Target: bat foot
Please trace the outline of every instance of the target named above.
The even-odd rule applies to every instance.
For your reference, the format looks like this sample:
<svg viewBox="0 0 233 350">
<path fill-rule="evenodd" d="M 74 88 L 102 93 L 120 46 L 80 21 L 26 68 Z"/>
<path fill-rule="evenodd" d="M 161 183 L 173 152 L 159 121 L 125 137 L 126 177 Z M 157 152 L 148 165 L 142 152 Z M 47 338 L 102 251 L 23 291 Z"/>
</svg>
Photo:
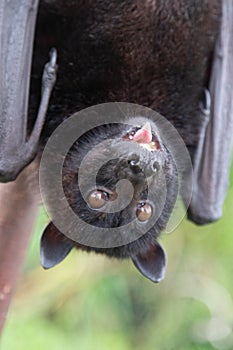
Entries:
<svg viewBox="0 0 233 350">
<path fill-rule="evenodd" d="M 57 64 L 56 65 L 57 59 L 57 50 L 54 48 L 53 47 L 50 51 L 50 60 L 45 66 L 42 79 L 42 94 L 44 93 L 45 89 L 48 89 L 50 94 L 56 80 Z"/>
<path fill-rule="evenodd" d="M 7 182 L 14 181 L 17 177 L 20 172 L 32 161 L 33 161 L 37 153 L 37 149 L 40 136 L 44 123 L 52 90 L 56 80 L 57 63 L 57 51 L 54 47 L 50 52 L 50 60 L 45 66 L 43 75 L 42 80 L 42 95 L 40 104 L 39 109 L 36 120 L 33 130 L 28 140 L 24 140 L 19 142 L 12 145 L 12 142 L 5 143 L 1 144 L 0 165 L 0 182 Z M 25 120 L 27 115 L 25 111 Z"/>
</svg>

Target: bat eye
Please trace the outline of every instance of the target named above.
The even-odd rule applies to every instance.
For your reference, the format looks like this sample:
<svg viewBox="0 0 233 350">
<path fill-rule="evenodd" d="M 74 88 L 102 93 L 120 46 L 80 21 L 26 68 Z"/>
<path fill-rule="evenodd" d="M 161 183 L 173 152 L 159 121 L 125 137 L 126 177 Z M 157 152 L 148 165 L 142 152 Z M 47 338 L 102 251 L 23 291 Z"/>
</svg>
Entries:
<svg viewBox="0 0 233 350">
<path fill-rule="evenodd" d="M 99 209 L 103 207 L 108 199 L 108 195 L 106 192 L 99 190 L 93 190 L 89 195 L 87 199 L 87 202 L 90 207 L 90 208 L 95 209 Z"/>
<path fill-rule="evenodd" d="M 147 221 L 151 218 L 153 210 L 152 211 L 152 206 L 149 204 L 144 202 L 140 202 L 138 205 L 136 212 L 137 217 L 139 221 L 143 222 Z"/>
</svg>

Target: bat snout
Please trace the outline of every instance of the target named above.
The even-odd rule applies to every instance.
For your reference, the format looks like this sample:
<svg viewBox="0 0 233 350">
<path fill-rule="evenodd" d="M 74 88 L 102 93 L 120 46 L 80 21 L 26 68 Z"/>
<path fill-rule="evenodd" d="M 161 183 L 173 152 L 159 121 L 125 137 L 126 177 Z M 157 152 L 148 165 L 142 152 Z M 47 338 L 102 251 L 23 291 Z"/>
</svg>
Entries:
<svg viewBox="0 0 233 350">
<path fill-rule="evenodd" d="M 142 174 L 143 174 L 147 177 L 154 176 L 159 170 L 161 165 L 157 159 L 156 161 L 153 157 L 149 157 L 147 158 L 142 156 L 135 153 L 129 156 L 128 163 L 129 167 L 133 174 L 137 175 Z"/>
</svg>

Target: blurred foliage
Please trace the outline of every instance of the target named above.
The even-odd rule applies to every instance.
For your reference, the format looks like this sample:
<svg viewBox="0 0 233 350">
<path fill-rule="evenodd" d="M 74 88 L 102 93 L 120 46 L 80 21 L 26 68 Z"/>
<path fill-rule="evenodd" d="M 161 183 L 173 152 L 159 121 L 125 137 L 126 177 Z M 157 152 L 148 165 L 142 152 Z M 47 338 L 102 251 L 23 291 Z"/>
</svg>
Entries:
<svg viewBox="0 0 233 350">
<path fill-rule="evenodd" d="M 142 350 L 192 350 L 233 349 L 233 266 L 232 262 L 233 250 L 233 187 L 231 185 L 225 205 L 223 218 L 217 223 L 203 227 L 198 227 L 186 220 L 171 234 L 162 236 L 161 240 L 166 249 L 169 259 L 166 279 L 157 285 L 143 278 L 136 270 L 130 261 L 120 262 L 96 255 L 73 251 L 63 263 L 47 272 L 39 266 L 39 242 L 41 233 L 47 222 L 47 218 L 42 208 L 29 251 L 24 271 L 12 304 L 2 341 L 2 350 L 61 350 L 65 349 L 96 350 Z"/>
</svg>

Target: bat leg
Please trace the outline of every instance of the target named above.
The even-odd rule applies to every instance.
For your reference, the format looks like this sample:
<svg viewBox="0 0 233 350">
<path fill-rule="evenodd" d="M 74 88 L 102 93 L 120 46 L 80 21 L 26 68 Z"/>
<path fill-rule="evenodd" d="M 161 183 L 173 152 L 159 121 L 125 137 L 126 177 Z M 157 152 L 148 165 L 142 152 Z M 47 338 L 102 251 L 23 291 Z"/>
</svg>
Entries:
<svg viewBox="0 0 233 350">
<path fill-rule="evenodd" d="M 57 63 L 57 50 L 53 47 L 50 52 L 50 61 L 45 65 L 43 74 L 42 79 L 42 84 L 41 99 L 38 113 L 34 127 L 29 139 L 26 145 L 28 154 L 32 154 L 31 155 L 33 159 L 36 153 L 41 132 L 43 127 L 46 116 L 47 111 L 50 97 L 56 80 Z"/>
<path fill-rule="evenodd" d="M 39 140 L 41 133 L 45 120 L 48 107 L 49 101 L 56 79 L 56 75 L 57 67 L 56 63 L 57 59 L 57 52 L 54 47 L 50 52 L 50 61 L 45 65 L 43 74 L 42 79 L 41 99 L 38 112 L 33 130 L 28 140 L 23 141 L 15 150 L 16 146 L 12 144 L 10 140 L 6 143 L 6 147 L 1 150 L 0 161 L 0 182 L 5 182 L 14 181 L 18 175 L 30 162 L 34 160 L 37 152 Z M 7 126 L 2 130 L 6 134 L 11 134 L 11 129 L 10 131 L 11 126 Z"/>
</svg>

